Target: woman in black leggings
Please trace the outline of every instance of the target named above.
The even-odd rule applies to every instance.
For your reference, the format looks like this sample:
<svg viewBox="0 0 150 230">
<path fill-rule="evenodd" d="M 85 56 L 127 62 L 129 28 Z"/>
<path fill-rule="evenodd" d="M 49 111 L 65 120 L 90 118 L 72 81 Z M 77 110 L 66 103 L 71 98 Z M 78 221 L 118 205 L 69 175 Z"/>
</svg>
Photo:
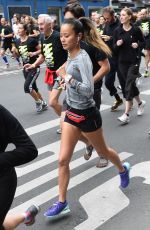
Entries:
<svg viewBox="0 0 150 230">
<path fill-rule="evenodd" d="M 118 66 L 120 74 L 121 79 L 122 77 L 122 82 L 124 82 L 124 84 L 122 84 L 122 91 L 126 101 L 124 114 L 122 116 L 118 117 L 118 120 L 123 124 L 125 124 L 129 122 L 129 113 L 131 109 L 133 101 L 133 97 L 135 99 L 138 105 L 137 114 L 139 116 L 143 115 L 145 102 L 141 100 L 139 94 L 140 94 L 138 89 L 136 85 L 136 79 L 139 75 L 140 52 L 144 44 L 144 40 L 143 35 L 141 31 L 138 27 L 133 26 L 131 23 L 132 17 L 132 13 L 131 9 L 127 8 L 125 8 L 121 10 L 120 16 L 121 26 L 116 29 L 114 33 L 114 48 L 116 49 L 118 56 Z"/>
<path fill-rule="evenodd" d="M 18 121 L 10 112 L 0 105 L 0 230 L 12 230 L 18 225 L 23 222 L 27 224 L 31 224 L 34 219 L 36 214 L 37 214 L 39 209 L 34 205 L 29 208 L 27 212 L 19 214 L 12 216 L 6 216 L 8 212 L 13 201 L 17 185 L 17 178 L 15 170 L 15 167 L 26 163 L 32 160 L 37 157 L 37 150 L 35 146 L 22 127 Z M 8 144 L 15 144 L 15 148 L 12 150 L 6 150 Z M 30 213 L 30 217 L 29 214 L 27 214 Z"/>
<path fill-rule="evenodd" d="M 39 45 L 37 40 L 28 36 L 27 25 L 25 24 L 20 23 L 18 27 L 18 33 L 20 37 L 16 42 L 16 49 L 17 47 L 16 54 L 17 52 L 19 56 L 21 56 L 23 63 L 23 65 L 30 63 L 31 64 L 35 62 L 41 50 L 40 45 Z M 38 113 L 48 108 L 48 107 L 47 103 L 43 100 L 42 96 L 37 87 L 36 82 L 40 72 L 40 67 L 35 68 L 30 70 L 23 69 L 24 79 L 25 77 L 24 89 L 25 93 L 29 93 L 33 98 L 35 101 L 36 105 L 36 109 Z M 15 49 L 14 52 L 15 54 Z"/>
</svg>

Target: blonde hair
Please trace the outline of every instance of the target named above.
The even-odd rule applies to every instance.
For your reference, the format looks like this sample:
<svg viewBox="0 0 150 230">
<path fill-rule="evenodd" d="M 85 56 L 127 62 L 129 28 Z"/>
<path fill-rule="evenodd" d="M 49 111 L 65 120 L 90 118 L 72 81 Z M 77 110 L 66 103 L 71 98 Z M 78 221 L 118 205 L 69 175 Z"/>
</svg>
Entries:
<svg viewBox="0 0 150 230">
<path fill-rule="evenodd" d="M 91 44 L 97 48 L 103 51 L 107 56 L 111 56 L 111 54 L 112 54 L 110 49 L 100 37 L 100 36 L 93 22 L 89 19 L 85 17 L 83 17 L 79 19 L 80 21 L 83 25 L 83 39 L 84 41 L 89 43 L 90 44 Z"/>
</svg>

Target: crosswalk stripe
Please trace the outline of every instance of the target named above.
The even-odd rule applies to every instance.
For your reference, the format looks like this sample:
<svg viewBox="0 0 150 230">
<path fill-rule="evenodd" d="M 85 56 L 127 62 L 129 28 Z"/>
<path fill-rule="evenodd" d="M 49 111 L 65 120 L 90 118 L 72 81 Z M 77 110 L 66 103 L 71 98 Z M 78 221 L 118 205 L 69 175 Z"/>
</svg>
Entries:
<svg viewBox="0 0 150 230">
<path fill-rule="evenodd" d="M 16 168 L 17 176 L 19 177 L 23 176 L 40 168 L 47 165 L 52 163 L 53 162 L 58 160 L 58 156 L 60 147 L 60 141 L 58 141 L 54 143 L 47 146 L 46 146 L 45 150 L 46 149 L 49 151 L 56 151 L 54 152 L 55 154 L 49 157 L 47 157 L 43 159 L 32 163 L 26 166 L 18 168 Z M 81 142 L 78 142 L 76 146 L 74 151 L 77 151 L 81 150 L 84 146 L 85 145 Z"/>
<path fill-rule="evenodd" d="M 58 118 L 53 120 L 37 125 L 26 129 L 25 129 L 28 135 L 31 136 L 31 135 L 36 134 L 40 132 L 44 131 L 59 125 L 60 123 L 60 118 Z"/>
<path fill-rule="evenodd" d="M 57 196 L 58 196 L 58 186 L 56 186 L 52 188 L 25 202 L 24 203 L 17 206 L 12 209 L 11 209 L 9 213 L 13 214 L 23 212 L 28 207 L 32 204 L 34 203 L 38 205 L 41 205 L 47 202 Z M 70 183 L 68 189 L 68 190 L 78 185 L 91 178 L 104 171 L 113 166 L 112 164 L 109 164 L 108 167 L 99 169 L 95 167 L 95 166 L 88 169 L 81 173 L 76 176 L 75 176 L 70 179 Z M 123 160 L 127 159 L 127 158 L 132 156 L 133 154 L 125 152 L 123 152 L 119 154 L 119 155 L 122 161 Z"/>
<path fill-rule="evenodd" d="M 17 186 L 17 190 L 15 196 L 15 197 L 19 196 L 39 186 L 40 186 L 45 183 L 53 179 L 57 178 L 58 174 L 58 169 L 55 169 L 51 171 L 50 172 L 43 175 L 22 185 L 18 187 Z M 83 157 L 83 156 L 75 160 L 70 163 L 70 168 L 71 170 L 75 169 L 75 168 L 85 164 L 87 163 Z M 89 161 L 94 159 L 98 157 L 95 151 L 94 151 L 92 155 L 92 157 Z"/>
<path fill-rule="evenodd" d="M 110 105 L 102 104 L 101 103 L 100 111 L 103 111 L 109 109 L 111 106 Z"/>
<path fill-rule="evenodd" d="M 144 90 L 146 91 L 142 91 L 140 94 L 146 95 L 150 95 L 150 90 Z"/>
</svg>

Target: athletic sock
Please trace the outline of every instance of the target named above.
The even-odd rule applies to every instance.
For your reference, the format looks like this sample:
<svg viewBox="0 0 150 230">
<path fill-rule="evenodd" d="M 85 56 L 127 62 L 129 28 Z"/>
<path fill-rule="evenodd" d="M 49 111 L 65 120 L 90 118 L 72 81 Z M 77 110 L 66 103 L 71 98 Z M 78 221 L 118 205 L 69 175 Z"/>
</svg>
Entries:
<svg viewBox="0 0 150 230">
<path fill-rule="evenodd" d="M 4 56 L 2 57 L 5 63 L 8 64 L 9 64 L 6 56 Z"/>
<path fill-rule="evenodd" d="M 17 62 L 20 63 L 20 61 L 19 57 L 16 57 Z"/>
</svg>

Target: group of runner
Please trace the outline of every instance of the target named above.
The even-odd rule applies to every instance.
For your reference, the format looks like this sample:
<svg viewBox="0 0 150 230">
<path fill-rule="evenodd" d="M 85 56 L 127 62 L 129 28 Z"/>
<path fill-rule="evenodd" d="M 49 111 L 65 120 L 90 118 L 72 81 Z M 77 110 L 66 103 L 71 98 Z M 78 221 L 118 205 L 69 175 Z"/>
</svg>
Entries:
<svg viewBox="0 0 150 230">
<path fill-rule="evenodd" d="M 86 149 L 84 157 L 87 161 L 91 156 L 94 148 L 99 156 L 98 167 L 106 167 L 109 160 L 115 165 L 119 173 L 121 182 L 121 187 L 126 188 L 129 184 L 129 178 L 130 164 L 127 162 L 122 163 L 116 151 L 108 146 L 105 142 L 103 134 L 102 123 L 100 112 L 102 83 L 105 76 L 105 86 L 109 91 L 111 96 L 114 96 L 115 101 L 111 108 L 112 112 L 116 110 L 119 106 L 123 104 L 123 100 L 119 95 L 115 86 L 115 78 L 117 74 L 125 102 L 125 112 L 117 119 L 123 124 L 129 123 L 130 119 L 129 114 L 133 104 L 133 98 L 137 103 L 137 115 L 141 116 L 144 111 L 145 101 L 141 100 L 139 91 L 136 85 L 136 80 L 139 76 L 139 70 L 142 50 L 145 51 L 146 68 L 145 77 L 147 77 L 149 61 L 148 57 L 150 49 L 150 21 L 148 17 L 142 18 L 143 13 L 138 21 L 133 20 L 133 13 L 131 9 L 127 8 L 123 8 L 120 13 L 120 18 L 116 17 L 112 7 L 107 7 L 103 9 L 102 16 L 95 11 L 90 19 L 85 16 L 84 8 L 79 4 L 68 4 L 64 9 L 64 21 L 61 25 L 60 32 L 55 30 L 52 18 L 46 14 L 39 14 L 37 22 L 29 16 L 24 15 L 21 22 L 18 15 L 14 15 L 15 28 L 14 32 L 8 24 L 3 25 L 1 31 L 1 54 L 7 67 L 9 66 L 5 52 L 8 47 L 20 65 L 20 56 L 23 64 L 23 72 L 25 80 L 24 89 L 25 93 L 29 93 L 35 101 L 37 112 L 41 112 L 49 107 L 36 86 L 36 80 L 39 75 L 40 69 L 40 65 L 45 61 L 46 67 L 45 82 L 47 86 L 49 94 L 49 104 L 60 118 L 60 125 L 61 141 L 59 159 L 59 198 L 44 214 L 45 218 L 52 219 L 70 212 L 69 206 L 67 200 L 67 188 L 69 183 L 70 173 L 69 165 L 76 143 L 80 140 L 86 144 Z M 58 100 L 62 90 L 65 90 L 65 95 L 62 106 Z M 35 205 L 33 208 L 33 220 L 38 211 Z M 0 229 L 15 229 L 4 226 Z M 6 21 L 3 17 L 0 22 Z M 11 44 L 10 39 L 13 39 L 13 45 Z M 142 26 L 145 21 L 146 25 Z"/>
</svg>

